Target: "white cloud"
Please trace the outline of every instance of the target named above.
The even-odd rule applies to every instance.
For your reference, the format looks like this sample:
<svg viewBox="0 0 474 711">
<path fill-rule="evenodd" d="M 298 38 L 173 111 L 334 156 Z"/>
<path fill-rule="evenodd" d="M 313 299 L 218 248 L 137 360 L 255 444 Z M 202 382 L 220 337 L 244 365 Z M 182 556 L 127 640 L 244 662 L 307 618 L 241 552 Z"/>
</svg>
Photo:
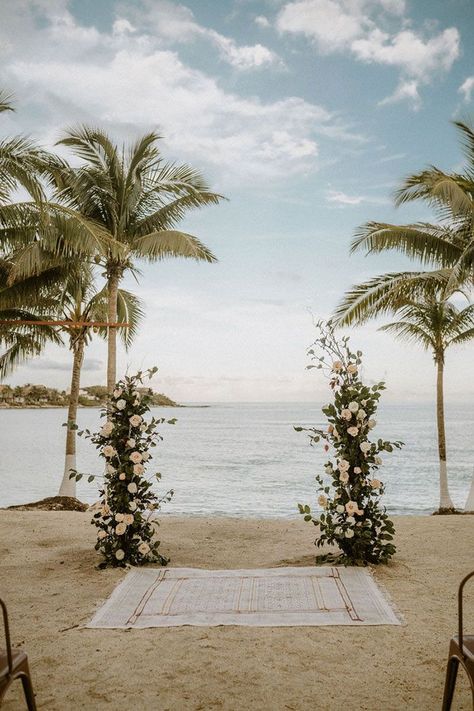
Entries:
<svg viewBox="0 0 474 711">
<path fill-rule="evenodd" d="M 398 154 L 394 154 L 383 157 L 376 161 L 377 163 L 381 164 L 405 158 L 407 154 L 405 153 L 396 153 Z"/>
<path fill-rule="evenodd" d="M 326 202 L 333 203 L 340 207 L 351 206 L 357 206 L 363 204 L 386 204 L 390 202 L 385 198 L 380 198 L 363 195 L 349 195 L 341 191 L 332 190 L 328 190 L 325 196 Z"/>
<path fill-rule="evenodd" d="M 163 48 L 148 35 L 138 30 L 131 19 L 115 23 L 110 34 L 82 26 L 64 9 L 53 16 L 43 15 L 38 27 L 26 16 L 27 32 L 18 27 L 15 51 L 5 51 L 2 57 L 3 75 L 16 92 L 21 106 L 29 107 L 35 129 L 38 125 L 37 116 L 41 112 L 42 140 L 53 144 L 64 126 L 82 122 L 102 124 L 121 139 L 158 126 L 166 141 L 167 153 L 202 166 L 218 177 L 220 185 L 243 179 L 250 181 L 283 177 L 316 169 L 319 150 L 318 135 L 349 141 L 359 141 L 360 137 L 351 133 L 338 117 L 322 107 L 297 97 L 288 97 L 272 102 L 264 102 L 255 97 L 247 98 L 225 91 L 214 78 L 183 63 L 176 52 Z M 0 40 L 11 35 L 9 24 L 4 22 L 0 28 Z M 28 114 L 28 110 L 15 115 L 16 121 Z M 33 126 L 23 123 L 22 129 L 29 132 Z"/>
<path fill-rule="evenodd" d="M 462 85 L 459 87 L 458 91 L 463 94 L 465 102 L 471 102 L 472 95 L 474 88 L 474 76 L 469 76 L 471 77 L 466 78 Z"/>
<path fill-rule="evenodd" d="M 408 99 L 416 110 L 420 104 L 418 84 L 431 82 L 434 76 L 449 71 L 460 53 L 460 34 L 454 26 L 427 38 L 414 30 L 406 28 L 405 3 L 401 0 L 296 0 L 286 4 L 277 16 L 276 26 L 280 32 L 303 34 L 314 42 L 321 53 L 348 52 L 360 62 L 391 66 L 401 71 L 400 83 L 392 96 L 379 103 L 382 105 Z M 395 22 L 402 28 L 397 31 L 382 29 Z"/>
<path fill-rule="evenodd" d="M 398 67 L 408 76 L 415 77 L 421 80 L 429 80 L 434 73 L 441 71 L 448 71 L 459 55 L 459 31 L 455 28 L 449 28 L 428 40 L 424 40 L 412 30 L 404 30 L 392 36 L 375 28 L 366 38 L 356 40 L 352 43 L 351 48 L 356 57 L 363 61 L 379 63 Z"/>
<path fill-rule="evenodd" d="M 258 16 L 254 19 L 255 25 L 256 23 L 259 27 L 266 28 L 270 27 L 270 23 L 267 17 L 263 16 Z"/>
<path fill-rule="evenodd" d="M 139 28 L 141 32 L 147 32 L 153 31 L 154 35 L 173 43 L 189 42 L 198 38 L 202 38 L 208 41 L 218 49 L 221 58 L 238 70 L 249 70 L 271 65 L 284 65 L 279 57 L 271 50 L 260 44 L 249 46 L 240 46 L 232 39 L 203 26 L 196 22 L 193 12 L 186 6 L 165 0 L 142 0 L 136 5 L 122 3 L 118 6 L 120 14 L 129 19 L 133 25 Z"/>
<path fill-rule="evenodd" d="M 340 191 L 329 190 L 326 194 L 326 201 L 332 203 L 336 203 L 340 205 L 358 205 L 364 202 L 365 200 L 364 196 L 350 196 Z"/>
<path fill-rule="evenodd" d="M 273 51 L 260 44 L 249 46 L 239 46 L 232 40 L 212 30 L 205 30 L 206 35 L 215 43 L 219 50 L 221 57 L 235 68 L 242 70 L 248 70 L 257 68 L 272 64 L 279 64 L 284 67 L 284 64 Z"/>
<path fill-rule="evenodd" d="M 280 32 L 301 33 L 314 40 L 322 50 L 329 52 L 344 48 L 355 38 L 361 34 L 365 22 L 364 17 L 361 13 L 346 10 L 340 0 L 296 0 L 285 5 L 277 17 L 277 27 Z"/>
<path fill-rule="evenodd" d="M 402 80 L 393 93 L 377 103 L 380 106 L 389 105 L 405 101 L 406 100 L 410 101 L 412 107 L 416 112 L 421 106 L 421 99 L 418 90 L 418 82 L 415 80 Z"/>
</svg>

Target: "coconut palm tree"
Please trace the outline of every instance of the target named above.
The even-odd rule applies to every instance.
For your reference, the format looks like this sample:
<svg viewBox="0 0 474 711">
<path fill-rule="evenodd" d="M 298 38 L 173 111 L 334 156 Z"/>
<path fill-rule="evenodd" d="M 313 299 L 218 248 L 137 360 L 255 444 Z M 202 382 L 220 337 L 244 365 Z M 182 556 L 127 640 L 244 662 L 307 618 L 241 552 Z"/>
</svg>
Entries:
<svg viewBox="0 0 474 711">
<path fill-rule="evenodd" d="M 92 337 L 91 326 L 83 325 L 92 322 L 105 322 L 107 317 L 107 288 L 96 291 L 92 270 L 88 267 L 84 269 L 79 280 L 75 274 L 66 283 L 60 303 L 59 317 L 73 325 L 65 327 L 69 344 L 73 357 L 68 413 L 64 472 L 59 492 L 60 496 L 76 496 L 76 480 L 70 476 L 76 469 L 76 446 L 77 412 L 79 401 L 81 371 L 86 347 Z M 117 322 L 129 325 L 118 330 L 126 349 L 130 346 L 136 334 L 143 312 L 140 300 L 130 292 L 119 289 L 117 295 Z M 94 330 L 105 339 L 107 332 L 107 328 L 99 327 Z"/>
<path fill-rule="evenodd" d="M 21 187 L 25 189 L 34 199 L 39 201 L 44 198 L 44 194 L 41 180 L 50 170 L 54 170 L 56 163 L 51 155 L 37 146 L 29 138 L 22 136 L 7 138 L 0 141 L 0 204 L 4 203 L 14 191 Z M 4 91 L 0 91 L 0 113 L 14 110 L 11 96 Z"/>
<path fill-rule="evenodd" d="M 0 320 L 12 322 L 0 326 L 0 345 L 6 347 L 6 351 L 0 355 L 0 377 L 4 377 L 12 371 L 16 365 L 42 353 L 48 344 L 63 345 L 66 341 L 72 353 L 71 382 L 68 409 L 64 473 L 59 492 L 60 496 L 76 496 L 76 480 L 70 478 L 71 471 L 76 470 L 76 425 L 81 373 L 85 350 L 92 337 L 93 330 L 105 338 L 108 330 L 104 327 L 92 328 L 92 323 L 107 321 L 107 289 L 96 290 L 93 270 L 89 264 L 53 265 L 41 274 L 10 284 L 8 276 L 8 263 L 4 259 L 0 264 Z M 139 298 L 127 291 L 119 288 L 117 321 L 129 325 L 118 329 L 126 348 L 128 348 L 136 334 L 143 312 Z M 44 321 L 56 321 L 58 326 L 44 325 Z M 28 321 L 32 323 L 22 324 L 18 321 Z M 3 289 L 1 286 L 3 273 Z"/>
<path fill-rule="evenodd" d="M 440 488 L 439 511 L 444 512 L 452 511 L 454 507 L 448 488 L 444 401 L 444 371 L 446 350 L 451 346 L 464 343 L 474 338 L 474 304 L 470 304 L 460 311 L 450 299 L 451 295 L 431 281 L 429 288 L 424 284 L 424 290 L 417 299 L 403 297 L 403 288 L 398 292 L 396 287 L 392 293 L 385 294 L 383 301 L 379 301 L 362 311 L 353 309 L 354 294 L 357 290 L 362 291 L 362 284 L 347 294 L 338 308 L 335 320 L 336 325 L 360 324 L 372 317 L 376 317 L 382 314 L 392 313 L 400 318 L 396 321 L 382 326 L 379 330 L 391 333 L 400 340 L 418 343 L 425 349 L 432 352 L 437 371 L 436 402 L 439 464 L 440 470 L 439 484 Z"/>
<path fill-rule="evenodd" d="M 439 219 L 439 224 L 421 223 L 397 225 L 372 221 L 365 224 L 357 232 L 351 246 L 351 252 L 364 250 L 368 253 L 377 253 L 390 250 L 398 251 L 428 267 L 439 269 L 451 269 L 449 286 L 452 290 L 457 283 L 471 286 L 474 282 L 474 129 L 465 123 L 456 121 L 455 125 L 459 131 L 466 160 L 466 166 L 463 173 L 446 173 L 434 166 L 406 178 L 395 194 L 396 204 L 399 205 L 416 200 L 421 200 L 433 208 Z"/>
<path fill-rule="evenodd" d="M 67 132 L 60 143 L 70 148 L 83 162 L 79 168 L 65 167 L 56 177 L 58 202 L 77 212 L 101 227 L 111 240 L 122 247 L 120 254 L 110 252 L 96 259 L 104 267 L 108 288 L 108 321 L 113 324 L 117 317 L 117 296 L 120 283 L 126 271 L 135 271 L 135 260 L 154 262 L 170 257 L 187 258 L 214 263 L 217 259 L 210 250 L 194 236 L 174 228 L 190 209 L 218 203 L 223 197 L 210 191 L 201 174 L 186 165 L 177 165 L 164 162 L 158 146 L 159 136 L 153 132 L 144 135 L 131 146 L 119 148 L 108 135 L 99 129 L 81 127 Z M 107 384 L 110 393 L 116 381 L 116 330 L 110 327 L 108 334 Z"/>
</svg>

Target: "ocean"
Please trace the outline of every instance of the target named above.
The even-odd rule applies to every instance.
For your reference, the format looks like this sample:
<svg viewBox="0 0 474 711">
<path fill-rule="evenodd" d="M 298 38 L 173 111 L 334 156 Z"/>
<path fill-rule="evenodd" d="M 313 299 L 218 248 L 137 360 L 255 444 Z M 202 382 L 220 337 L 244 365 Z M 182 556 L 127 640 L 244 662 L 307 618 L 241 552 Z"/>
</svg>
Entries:
<svg viewBox="0 0 474 711">
<path fill-rule="evenodd" d="M 294 432 L 293 425 L 310 425 L 323 426 L 325 421 L 319 406 L 308 403 L 216 403 L 208 407 L 158 408 L 154 410 L 155 417 L 178 418 L 175 426 L 163 425 L 161 429 L 164 441 L 157 446 L 151 466 L 162 473 L 162 481 L 156 486 L 161 493 L 173 488 L 175 494 L 171 502 L 163 507 L 163 514 L 265 517 L 297 517 L 297 503 L 315 505 L 315 477 L 327 457 L 319 446 L 310 447 L 306 434 Z M 0 409 L 0 507 L 23 503 L 57 494 L 62 476 L 63 465 L 66 411 L 61 409 Z M 379 477 L 386 483 L 385 504 L 390 512 L 405 515 L 430 514 L 438 505 L 438 472 L 435 412 L 433 404 L 412 404 L 404 406 L 387 404 L 380 407 L 374 436 L 406 442 L 403 450 L 384 455 Z M 447 404 L 446 416 L 449 478 L 452 498 L 457 506 L 464 507 L 474 468 L 474 408 L 466 404 Z M 101 461 L 90 441 L 78 439 L 78 470 L 87 473 L 101 473 Z M 80 409 L 78 418 L 79 426 L 97 430 L 100 412 L 96 409 Z M 78 485 L 78 498 L 87 502 L 97 501 L 97 484 L 81 480 Z"/>
</svg>

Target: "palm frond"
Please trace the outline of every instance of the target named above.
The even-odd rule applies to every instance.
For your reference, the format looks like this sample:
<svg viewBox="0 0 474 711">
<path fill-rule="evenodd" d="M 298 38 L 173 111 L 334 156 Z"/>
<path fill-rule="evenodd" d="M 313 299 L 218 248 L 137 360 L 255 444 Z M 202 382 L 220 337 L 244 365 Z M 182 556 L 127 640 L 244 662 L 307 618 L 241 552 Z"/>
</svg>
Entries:
<svg viewBox="0 0 474 711">
<path fill-rule="evenodd" d="M 157 261 L 170 257 L 190 258 L 199 261 L 216 262 L 217 258 L 205 245 L 192 235 L 182 232 L 170 230 L 162 230 L 164 231 L 153 232 L 137 238 L 132 242 L 133 253 L 137 256 L 144 258 L 150 261 Z"/>
</svg>

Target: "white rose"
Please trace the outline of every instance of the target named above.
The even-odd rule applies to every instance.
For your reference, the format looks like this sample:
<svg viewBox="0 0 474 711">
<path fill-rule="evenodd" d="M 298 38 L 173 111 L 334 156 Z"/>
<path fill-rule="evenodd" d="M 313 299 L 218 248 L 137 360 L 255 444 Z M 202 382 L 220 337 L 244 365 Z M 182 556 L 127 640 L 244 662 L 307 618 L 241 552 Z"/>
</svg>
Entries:
<svg viewBox="0 0 474 711">
<path fill-rule="evenodd" d="M 138 463 L 133 466 L 133 470 L 134 474 L 138 476 L 142 475 L 144 471 L 144 467 L 143 464 L 139 463 Z"/>
<path fill-rule="evenodd" d="M 106 437 L 110 435 L 114 427 L 114 425 L 112 422 L 108 421 L 103 426 L 100 431 L 101 435 Z"/>
<path fill-rule="evenodd" d="M 119 549 L 115 552 L 115 556 L 117 560 L 123 560 L 125 556 L 125 552 L 121 549 Z"/>
<path fill-rule="evenodd" d="M 116 535 L 123 535 L 125 532 L 127 527 L 125 523 L 126 522 L 121 522 L 116 526 L 115 531 Z"/>
<path fill-rule="evenodd" d="M 133 482 L 131 482 L 127 487 L 129 493 L 136 493 L 138 490 L 137 484 Z"/>
<path fill-rule="evenodd" d="M 354 364 L 350 364 L 347 368 L 347 372 L 350 374 L 356 374 L 357 372 L 357 366 Z"/>
<path fill-rule="evenodd" d="M 352 418 L 352 413 L 349 409 L 345 408 L 341 411 L 341 417 L 345 420 L 351 420 Z"/>
<path fill-rule="evenodd" d="M 378 479 L 374 479 L 370 482 L 370 486 L 374 489 L 379 489 L 382 484 Z"/>
<path fill-rule="evenodd" d="M 364 420 L 366 417 L 366 411 L 361 408 L 360 408 L 357 414 L 357 418 L 361 420 Z"/>
<path fill-rule="evenodd" d="M 118 410 L 122 410 L 125 409 L 126 405 L 127 404 L 125 400 L 122 399 L 117 401 L 115 406 Z"/>
<path fill-rule="evenodd" d="M 131 511 L 135 511 L 137 509 L 137 505 L 135 501 L 133 500 L 129 502 L 129 507 Z"/>
<path fill-rule="evenodd" d="M 116 399 L 120 398 L 123 392 L 124 391 L 120 388 L 118 388 L 114 390 L 113 393 L 114 398 Z"/>
<path fill-rule="evenodd" d="M 348 516 L 346 519 L 346 523 L 350 524 L 348 525 L 353 525 L 355 522 L 355 518 L 352 516 Z"/>
<path fill-rule="evenodd" d="M 119 476 L 119 480 L 124 481 L 126 478 L 126 474 L 123 472 L 121 472 Z"/>
<path fill-rule="evenodd" d="M 352 426 L 347 429 L 347 432 L 350 436 L 355 437 L 359 432 L 359 431 L 358 427 Z"/>
<path fill-rule="evenodd" d="M 349 473 L 346 471 L 341 471 L 339 477 L 340 481 L 344 484 L 348 483 L 349 479 Z"/>
<path fill-rule="evenodd" d="M 142 417 L 139 415 L 134 415 L 129 418 L 129 420 L 130 424 L 134 427 L 138 427 L 141 423 L 142 421 Z"/>
<path fill-rule="evenodd" d="M 369 429 L 373 429 L 376 425 L 377 423 L 375 419 L 369 419 L 368 424 Z"/>
<path fill-rule="evenodd" d="M 338 506 L 337 504 L 336 511 L 339 513 L 343 513 L 344 511 L 345 510 L 343 505 L 339 504 Z"/>
<path fill-rule="evenodd" d="M 129 455 L 129 459 L 134 463 L 138 463 L 142 461 L 142 456 L 140 452 L 136 451 L 134 451 Z"/>
<path fill-rule="evenodd" d="M 135 439 L 131 438 L 129 439 L 128 439 L 126 443 L 128 447 L 133 449 L 136 445 L 136 443 Z"/>
<path fill-rule="evenodd" d="M 349 461 L 348 461 L 344 459 L 340 459 L 338 462 L 338 468 L 342 473 L 342 471 L 346 471 L 349 469 L 350 465 Z"/>
<path fill-rule="evenodd" d="M 106 469 L 108 474 L 113 474 L 117 471 L 116 470 L 111 464 L 107 464 Z"/>
<path fill-rule="evenodd" d="M 353 401 L 349 403 L 348 408 L 352 413 L 357 413 L 358 409 L 359 411 L 359 406 L 357 402 L 355 401 Z"/>
<path fill-rule="evenodd" d="M 106 537 L 107 537 L 107 532 L 104 530 L 102 529 L 98 531 L 97 537 L 100 541 Z"/>
<path fill-rule="evenodd" d="M 347 529 L 345 532 L 345 536 L 346 538 L 350 538 L 354 537 L 354 531 L 350 529 Z"/>
<path fill-rule="evenodd" d="M 134 515 L 132 514 L 126 514 L 124 517 L 124 522 L 128 525 L 132 525 L 134 522 Z"/>
<path fill-rule="evenodd" d="M 333 362 L 332 366 L 332 370 L 335 372 L 337 372 L 341 371 L 343 367 L 343 364 L 340 360 Z"/>
<path fill-rule="evenodd" d="M 141 553 L 139 554 L 145 555 L 149 552 L 150 548 L 150 546 L 145 542 L 143 542 L 139 545 L 138 550 Z"/>
<path fill-rule="evenodd" d="M 365 454 L 369 452 L 371 448 L 371 444 L 368 442 L 362 442 L 360 445 L 360 450 Z"/>
<path fill-rule="evenodd" d="M 110 513 L 110 507 L 106 504 L 104 504 L 101 509 L 101 515 L 104 516 L 108 516 Z"/>
<path fill-rule="evenodd" d="M 122 513 L 117 513 L 115 516 L 115 521 L 118 522 L 123 522 L 124 520 L 124 516 L 126 516 Z"/>
<path fill-rule="evenodd" d="M 362 471 L 360 467 L 354 467 L 353 471 L 354 471 L 355 474 L 361 474 Z"/>
<path fill-rule="evenodd" d="M 110 445 L 106 445 L 102 450 L 105 457 L 110 458 L 116 455 L 116 450 Z"/>
<path fill-rule="evenodd" d="M 318 503 L 322 508 L 326 508 L 328 501 L 327 497 L 323 494 L 320 494 L 318 498 Z"/>
<path fill-rule="evenodd" d="M 346 503 L 345 508 L 348 514 L 351 515 L 358 512 L 358 506 L 356 502 L 354 501 L 350 501 Z"/>
</svg>

